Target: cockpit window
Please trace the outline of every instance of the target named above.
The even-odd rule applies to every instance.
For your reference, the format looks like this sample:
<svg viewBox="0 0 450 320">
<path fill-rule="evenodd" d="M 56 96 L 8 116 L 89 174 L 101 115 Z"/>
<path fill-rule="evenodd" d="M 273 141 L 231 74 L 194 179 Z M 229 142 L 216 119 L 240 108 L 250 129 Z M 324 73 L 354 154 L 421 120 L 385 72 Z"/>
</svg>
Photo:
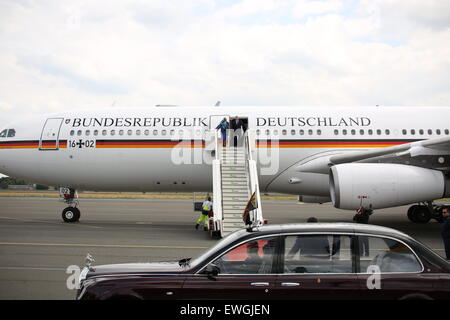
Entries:
<svg viewBox="0 0 450 320">
<path fill-rule="evenodd" d="M 9 129 L 7 135 L 7 137 L 14 137 L 16 132 L 15 129 Z"/>
<path fill-rule="evenodd" d="M 7 133 L 7 129 L 4 130 L 0 132 L 0 137 L 6 137 Z"/>
</svg>

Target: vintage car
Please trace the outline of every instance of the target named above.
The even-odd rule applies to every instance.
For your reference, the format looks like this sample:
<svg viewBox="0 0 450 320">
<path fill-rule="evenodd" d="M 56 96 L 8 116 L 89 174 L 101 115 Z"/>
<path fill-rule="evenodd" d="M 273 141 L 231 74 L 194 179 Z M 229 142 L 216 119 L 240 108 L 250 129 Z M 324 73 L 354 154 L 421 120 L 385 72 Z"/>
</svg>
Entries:
<svg viewBox="0 0 450 320">
<path fill-rule="evenodd" d="M 190 299 L 194 300 L 217 299 L 249 299 L 253 300 L 268 299 L 416 299 L 450 299 L 450 264 L 429 248 L 405 234 L 393 229 L 371 225 L 335 223 L 307 223 L 303 224 L 273 225 L 236 231 L 220 241 L 196 258 L 188 258 L 172 262 L 118 264 L 86 267 L 81 274 L 77 299 Z"/>
</svg>

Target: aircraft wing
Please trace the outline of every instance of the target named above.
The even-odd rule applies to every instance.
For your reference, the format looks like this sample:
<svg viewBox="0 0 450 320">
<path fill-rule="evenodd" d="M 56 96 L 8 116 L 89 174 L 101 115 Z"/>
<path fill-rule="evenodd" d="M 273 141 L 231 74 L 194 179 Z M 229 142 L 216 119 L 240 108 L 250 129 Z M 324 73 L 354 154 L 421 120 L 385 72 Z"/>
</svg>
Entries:
<svg viewBox="0 0 450 320">
<path fill-rule="evenodd" d="M 357 151 L 326 156 L 314 159 L 306 163 L 302 164 L 298 167 L 298 171 L 320 173 L 328 173 L 329 167 L 339 164 L 348 163 L 393 163 L 409 165 L 439 170 L 446 172 L 450 172 L 450 136 L 444 136 L 446 137 L 436 138 L 408 143 L 391 147 L 379 148 L 372 150 Z"/>
</svg>

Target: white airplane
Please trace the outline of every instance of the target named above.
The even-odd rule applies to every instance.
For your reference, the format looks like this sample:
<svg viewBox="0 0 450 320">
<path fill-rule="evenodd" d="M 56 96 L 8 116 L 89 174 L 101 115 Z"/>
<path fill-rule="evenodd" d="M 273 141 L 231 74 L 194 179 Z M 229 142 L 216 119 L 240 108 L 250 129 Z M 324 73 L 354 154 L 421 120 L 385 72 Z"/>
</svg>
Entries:
<svg viewBox="0 0 450 320">
<path fill-rule="evenodd" d="M 76 190 L 117 191 L 174 191 L 183 192 L 212 191 L 212 178 L 211 162 L 214 155 L 214 134 L 216 126 L 224 117 L 228 119 L 238 116 L 254 134 L 258 151 L 259 185 L 261 191 L 301 195 L 304 202 L 332 202 L 336 208 L 356 210 L 361 207 L 376 209 L 418 203 L 408 210 L 408 217 L 415 222 L 427 222 L 432 218 L 440 219 L 439 207 L 433 206 L 433 200 L 450 196 L 450 107 L 198 107 L 163 107 L 104 109 L 63 112 L 15 122 L 0 131 L 0 173 L 37 183 L 68 188 L 67 197 L 69 202 L 75 198 Z M 79 211 L 74 217 L 66 217 L 65 221 L 78 221 Z"/>
</svg>

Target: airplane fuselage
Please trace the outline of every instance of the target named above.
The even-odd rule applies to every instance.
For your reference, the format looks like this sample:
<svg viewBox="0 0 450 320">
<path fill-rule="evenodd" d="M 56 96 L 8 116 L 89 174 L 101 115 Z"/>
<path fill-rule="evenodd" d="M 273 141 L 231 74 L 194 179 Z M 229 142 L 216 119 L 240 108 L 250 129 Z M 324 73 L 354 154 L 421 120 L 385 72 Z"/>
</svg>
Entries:
<svg viewBox="0 0 450 320">
<path fill-rule="evenodd" d="M 261 191 L 329 197 L 329 178 L 327 174 L 305 173 L 298 170 L 298 166 L 321 156 L 353 151 L 380 148 L 449 135 L 450 107 L 345 107 L 154 107 L 135 109 L 101 109 L 85 111 L 61 112 L 11 124 L 6 129 L 14 129 L 14 135 L 0 137 L 0 173 L 24 179 L 31 182 L 56 186 L 66 186 L 77 189 L 103 191 L 212 191 L 211 161 L 214 156 L 214 136 L 215 128 L 223 117 L 233 118 L 238 116 L 248 122 L 248 130 L 254 130 L 258 154 L 259 180 Z"/>
</svg>

